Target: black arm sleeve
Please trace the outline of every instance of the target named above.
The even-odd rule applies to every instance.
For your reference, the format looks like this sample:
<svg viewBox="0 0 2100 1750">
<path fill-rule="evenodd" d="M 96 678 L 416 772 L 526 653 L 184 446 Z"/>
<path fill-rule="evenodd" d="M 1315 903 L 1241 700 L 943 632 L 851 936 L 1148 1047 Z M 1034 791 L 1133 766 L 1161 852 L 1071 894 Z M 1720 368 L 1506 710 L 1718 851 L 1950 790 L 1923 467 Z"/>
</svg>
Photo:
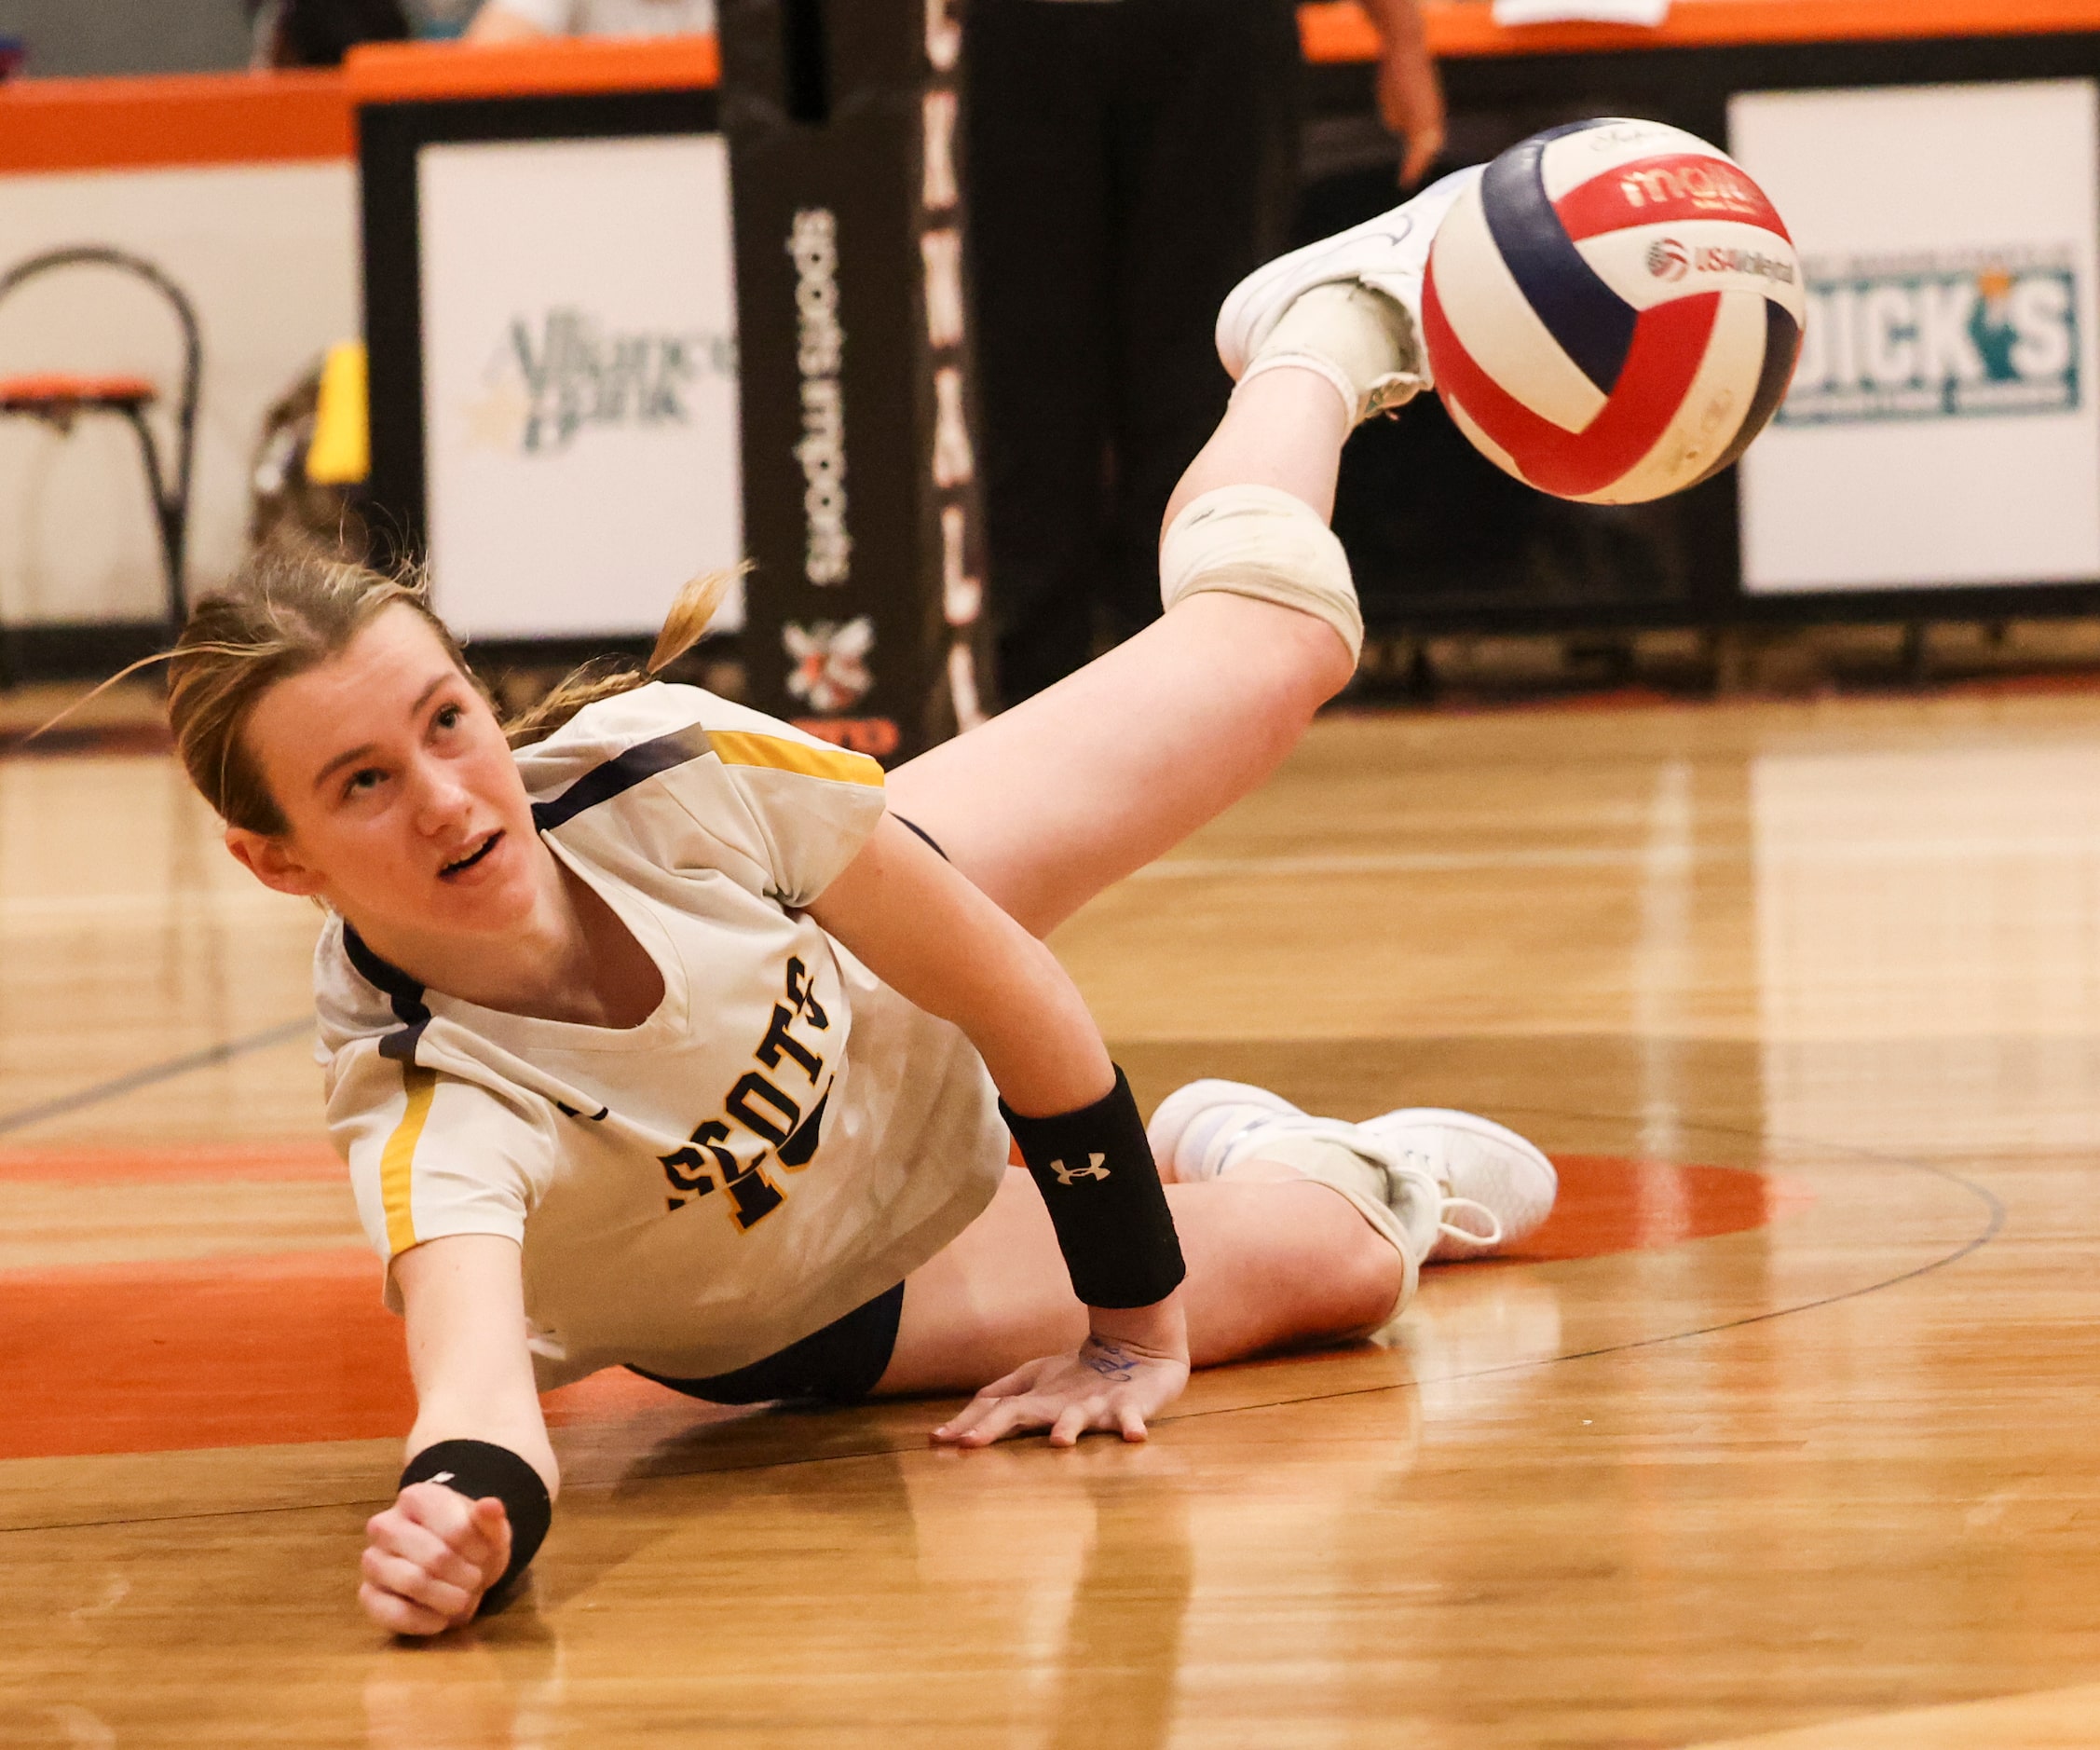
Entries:
<svg viewBox="0 0 2100 1750">
<path fill-rule="evenodd" d="M 1045 1201 L 1078 1297 L 1089 1306 L 1115 1309 L 1150 1306 L 1166 1297 L 1187 1274 L 1168 1205 L 1128 1081 L 1119 1067 L 1113 1090 L 1091 1106 L 1046 1118 L 1026 1118 L 1001 1102 L 1002 1113 Z"/>
<path fill-rule="evenodd" d="M 511 1551 L 508 1567 L 484 1597 L 494 1597 L 510 1585 L 532 1560 L 551 1526 L 552 1502 L 546 1484 L 529 1462 L 505 1447 L 482 1441 L 463 1439 L 439 1442 L 418 1453 L 401 1472 L 400 1489 L 420 1482 L 437 1482 L 470 1499 L 496 1497 L 504 1504 L 511 1530 Z"/>
</svg>

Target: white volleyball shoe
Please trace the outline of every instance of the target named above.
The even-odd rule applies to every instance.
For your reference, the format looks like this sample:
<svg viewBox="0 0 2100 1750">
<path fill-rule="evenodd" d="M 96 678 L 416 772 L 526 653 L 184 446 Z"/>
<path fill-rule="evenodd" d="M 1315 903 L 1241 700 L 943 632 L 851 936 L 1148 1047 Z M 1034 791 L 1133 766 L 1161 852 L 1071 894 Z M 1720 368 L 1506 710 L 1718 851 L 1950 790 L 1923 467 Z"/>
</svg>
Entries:
<svg viewBox="0 0 2100 1750">
<path fill-rule="evenodd" d="M 1431 244 L 1439 226 L 1458 199 L 1482 176 L 1484 167 L 1473 166 L 1446 176 L 1408 201 L 1373 219 L 1276 258 L 1246 277 L 1226 298 L 1216 323 L 1215 339 L 1220 361 L 1234 381 L 1243 379 L 1300 296 L 1322 285 L 1364 286 L 1391 299 L 1405 314 L 1408 331 L 1402 338 L 1399 370 L 1381 374 L 1363 414 L 1391 411 L 1433 384 L 1421 343 L 1421 300 Z M 1328 352 L 1315 338 L 1307 350 Z"/>
<path fill-rule="evenodd" d="M 1506 1250 L 1528 1237 L 1550 1214 L 1558 1195 L 1558 1172 L 1545 1154 L 1515 1131 L 1479 1115 L 1448 1109 L 1398 1109 L 1357 1126 L 1404 1160 L 1417 1162 L 1432 1172 L 1450 1196 L 1431 1261 L 1485 1257 Z"/>
<path fill-rule="evenodd" d="M 1180 1183 L 1220 1178 L 1246 1160 L 1269 1159 L 1294 1166 L 1353 1196 L 1353 1188 L 1376 1183 L 1379 1200 L 1398 1218 L 1413 1263 L 1491 1256 L 1530 1235 L 1548 1215 L 1558 1192 L 1557 1173 L 1545 1155 L 1515 1132 L 1477 1115 L 1445 1109 L 1399 1109 L 1361 1124 L 1307 1114 L 1279 1096 L 1252 1085 L 1207 1078 L 1182 1087 L 1160 1104 L 1148 1126 L 1148 1138 L 1164 1179 Z M 1345 1150 L 1370 1168 L 1375 1176 L 1312 1170 L 1322 1144 Z"/>
</svg>

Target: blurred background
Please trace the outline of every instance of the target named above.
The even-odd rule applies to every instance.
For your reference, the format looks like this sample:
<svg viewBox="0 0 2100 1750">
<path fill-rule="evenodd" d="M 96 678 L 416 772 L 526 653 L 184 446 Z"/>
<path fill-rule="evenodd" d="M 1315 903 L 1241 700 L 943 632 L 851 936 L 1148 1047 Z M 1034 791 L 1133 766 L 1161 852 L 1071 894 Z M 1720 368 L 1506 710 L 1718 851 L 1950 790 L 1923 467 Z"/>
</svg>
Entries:
<svg viewBox="0 0 2100 1750">
<path fill-rule="evenodd" d="M 1488 467 L 1431 402 L 1353 443 L 1337 514 L 1371 627 L 1357 700 L 1440 703 L 1643 689 L 1667 696 L 1906 688 L 1934 678 L 2086 676 L 2100 655 L 2100 410 L 2092 405 L 2094 33 L 2061 8 L 1799 0 L 1761 9 L 1646 0 L 1393 0 L 1293 7 L 1275 0 L 986 0 L 934 11 L 960 51 L 945 71 L 845 50 L 846 13 L 811 0 L 726 6 L 717 61 L 708 0 L 0 0 L 0 685 L 17 690 L 98 675 L 157 648 L 179 600 L 287 529 L 380 559 L 421 559 L 507 689 L 524 696 L 581 649 L 637 648 L 679 571 L 753 557 L 753 591 L 689 673 L 886 753 L 921 745 L 1052 681 L 1154 613 L 1151 541 L 1166 491 L 1224 403 L 1207 330 L 1221 291 L 1269 253 L 1373 214 L 1421 182 L 1561 121 L 1600 113 L 1655 116 L 1734 147 L 1792 217 L 1811 282 L 1807 381 L 1742 469 L 1664 503 L 1612 511 L 1548 499 Z M 848 163 L 887 154 L 925 184 L 840 259 L 865 287 L 855 329 L 914 349 L 890 379 L 852 342 L 841 457 L 858 559 L 850 588 L 811 568 L 810 471 L 789 325 L 761 334 L 777 250 L 751 228 L 804 177 L 872 211 Z M 1940 383 L 1912 336 L 1928 308 L 1979 324 Z M 620 313 L 572 265 L 611 249 L 643 294 Z M 894 138 L 854 132 L 855 94 L 924 105 Z M 2039 352 L 1998 315 L 2061 296 L 2062 317 Z M 930 481 L 875 430 L 893 417 L 945 458 Z M 1835 195 L 1814 169 L 1866 141 Z M 1656 16 L 1661 28 L 1507 18 Z M 892 34 L 916 53 L 918 8 L 900 8 Z M 1966 371 L 2001 399 L 1961 402 Z M 688 259 L 660 247 L 675 212 Z"/>
</svg>

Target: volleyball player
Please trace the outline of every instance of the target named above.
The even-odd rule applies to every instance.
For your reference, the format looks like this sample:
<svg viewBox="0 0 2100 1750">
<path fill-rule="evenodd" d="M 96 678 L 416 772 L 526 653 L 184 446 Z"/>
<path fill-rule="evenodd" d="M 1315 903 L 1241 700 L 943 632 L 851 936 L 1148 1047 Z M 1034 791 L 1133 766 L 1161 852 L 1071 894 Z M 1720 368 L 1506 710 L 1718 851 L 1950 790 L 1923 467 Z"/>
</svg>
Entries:
<svg viewBox="0 0 2100 1750">
<path fill-rule="evenodd" d="M 463 1622 L 532 1558 L 559 1481 L 537 1392 L 617 1362 L 716 1402 L 975 1390 L 935 1440 L 969 1447 L 1032 1429 L 1068 1444 L 1091 1429 L 1139 1439 L 1196 1366 L 1373 1331 L 1403 1306 L 1426 1258 L 1489 1251 L 1536 1225 L 1554 1196 L 1553 1169 L 1531 1144 L 1484 1120 L 1432 1109 L 1355 1126 L 1304 1115 L 1260 1088 L 1199 1082 L 1168 1098 L 1147 1133 L 1082 999 L 1041 938 L 1058 922 L 1262 782 L 1354 669 L 1362 628 L 1345 558 L 1327 525 L 1342 444 L 1357 421 L 1423 387 L 1412 311 L 1431 227 L 1456 190 L 1445 184 L 1382 222 L 1272 266 L 1234 293 L 1220 322 L 1235 400 L 1169 504 L 1161 557 L 1165 618 L 1084 671 L 893 773 L 730 702 L 641 677 L 574 677 L 507 735 L 419 589 L 330 560 L 269 557 L 196 606 L 170 662 L 170 717 L 185 769 L 225 822 L 228 848 L 266 884 L 326 905 L 315 971 L 330 1122 L 404 1326 L 418 1406 L 397 1501 L 370 1521 L 360 1596 L 382 1625 L 421 1634 Z M 713 605 L 706 587 L 680 599 L 651 668 L 696 638 Z"/>
</svg>

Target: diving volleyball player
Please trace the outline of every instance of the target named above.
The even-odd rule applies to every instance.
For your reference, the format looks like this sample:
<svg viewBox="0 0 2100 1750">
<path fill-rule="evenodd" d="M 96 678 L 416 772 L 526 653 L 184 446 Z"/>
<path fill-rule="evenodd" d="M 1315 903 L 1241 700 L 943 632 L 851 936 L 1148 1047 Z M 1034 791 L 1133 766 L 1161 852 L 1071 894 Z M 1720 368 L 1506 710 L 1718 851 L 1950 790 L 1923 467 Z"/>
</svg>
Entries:
<svg viewBox="0 0 2100 1750">
<path fill-rule="evenodd" d="M 1424 388 L 1416 308 L 1431 230 L 1462 185 L 1452 178 L 1381 221 L 1271 265 L 1234 293 L 1219 326 L 1235 398 L 1168 505 L 1160 555 L 1165 618 L 1074 677 L 893 772 L 707 692 L 635 677 L 571 679 L 508 733 L 418 587 L 331 560 L 266 556 L 195 607 L 170 662 L 170 719 L 186 771 L 224 820 L 229 850 L 266 885 L 326 906 L 315 972 L 329 1121 L 404 1327 L 418 1406 L 396 1502 L 370 1520 L 360 1596 L 376 1622 L 416 1635 L 460 1625 L 532 1559 L 560 1482 L 537 1392 L 617 1363 L 716 1402 L 975 1391 L 934 1439 L 966 1448 L 1037 1429 L 1063 1445 L 1096 1429 L 1137 1441 L 1197 1366 L 1373 1332 L 1403 1306 L 1426 1259 L 1487 1252 L 1536 1226 L 1556 1193 L 1551 1165 L 1521 1138 L 1466 1114 L 1406 1110 L 1362 1126 L 1307 1116 L 1261 1088 L 1200 1081 L 1167 1098 L 1147 1129 L 1077 991 L 1041 939 L 1053 926 L 1262 783 L 1354 670 L 1363 630 L 1346 558 L 1328 526 L 1342 444 L 1356 423 Z M 680 598 L 650 670 L 699 636 L 714 599 L 705 586 Z"/>
</svg>

